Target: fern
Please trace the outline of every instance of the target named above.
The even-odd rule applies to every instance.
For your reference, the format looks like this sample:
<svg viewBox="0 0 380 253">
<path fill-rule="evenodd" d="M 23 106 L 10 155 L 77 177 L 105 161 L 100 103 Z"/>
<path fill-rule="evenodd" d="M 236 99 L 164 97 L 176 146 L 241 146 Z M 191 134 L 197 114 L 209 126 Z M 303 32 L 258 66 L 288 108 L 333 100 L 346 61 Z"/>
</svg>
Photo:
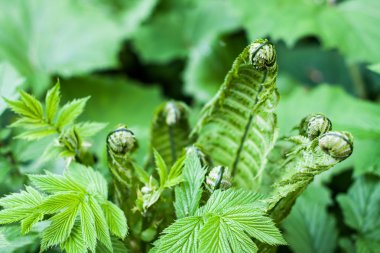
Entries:
<svg viewBox="0 0 380 253">
<path fill-rule="evenodd" d="M 42 232 L 41 251 L 44 251 L 50 247 L 58 245 L 69 253 L 87 252 L 88 249 L 94 252 L 98 241 L 105 245 L 108 249 L 112 251 L 112 246 L 110 233 L 122 239 L 127 235 L 127 226 L 125 217 L 122 211 L 112 203 L 107 200 L 107 183 L 101 175 L 90 168 L 84 167 L 78 164 L 72 164 L 70 168 L 62 175 L 55 175 L 47 172 L 46 175 L 30 175 L 29 177 L 33 186 L 39 189 L 40 191 L 28 185 L 25 191 L 12 194 L 0 199 L 0 205 L 4 207 L 0 214 L 0 224 L 6 224 L 20 221 L 22 234 L 28 233 L 32 227 L 34 225 L 42 220 L 47 216 L 50 223 Z"/>
<path fill-rule="evenodd" d="M 188 109 L 186 105 L 180 102 L 170 101 L 159 106 L 155 113 L 152 123 L 151 130 L 151 149 L 157 151 L 163 158 L 166 164 L 170 166 L 174 164 L 176 160 L 180 157 L 184 148 L 190 144 L 190 139 L 188 138 L 190 131 L 190 126 L 188 120 Z"/>
<path fill-rule="evenodd" d="M 215 165 L 223 165 L 230 169 L 237 185 L 250 189 L 256 189 L 267 161 L 267 155 L 272 148 L 277 137 L 275 108 L 279 96 L 275 84 L 277 73 L 276 53 L 272 45 L 266 40 L 257 40 L 246 48 L 234 62 L 219 91 L 204 109 L 200 120 L 194 132 L 199 135 L 197 143 L 212 160 Z"/>
<path fill-rule="evenodd" d="M 258 240 L 271 245 L 286 244 L 279 231 L 271 220 L 260 209 L 256 202 L 261 196 L 255 193 L 243 190 L 230 189 L 225 191 L 217 190 L 213 193 L 205 205 L 196 209 L 193 215 L 178 219 L 173 224 L 163 231 L 163 234 L 159 240 L 155 242 L 155 247 L 152 252 L 253 252 L 257 252 L 257 248 L 251 238 L 255 238 Z M 183 205 L 177 204 L 177 210 L 181 210 L 179 214 L 187 213 L 181 209 L 181 206 L 197 207 L 197 203 L 199 200 L 199 192 L 198 195 L 193 196 L 177 194 L 180 203 L 184 203 Z M 194 175 L 199 174 L 199 170 L 203 170 L 194 152 L 190 152 L 185 163 L 185 172 L 191 168 L 196 171 Z M 185 183 L 183 192 L 191 193 Z M 193 177 L 194 181 L 199 181 L 200 175 L 199 178 Z M 192 177 L 188 176 L 188 180 Z"/>
<path fill-rule="evenodd" d="M 44 156 L 46 159 L 48 152 L 59 152 L 62 156 L 70 158 L 85 164 L 93 164 L 92 156 L 87 153 L 85 141 L 82 138 L 92 136 L 105 127 L 105 124 L 93 122 L 87 122 L 76 124 L 73 123 L 83 111 L 89 97 L 74 100 L 66 104 L 61 108 L 59 108 L 60 98 L 60 84 L 58 81 L 55 86 L 47 92 L 45 103 L 45 107 L 34 97 L 23 91 L 20 91 L 20 100 L 14 101 L 4 98 L 11 110 L 19 115 L 19 119 L 12 124 L 11 127 L 22 127 L 25 131 L 16 137 L 22 139 L 31 141 L 40 139 L 52 135 L 56 135 L 59 143 L 58 147 L 52 143 Z"/>
</svg>

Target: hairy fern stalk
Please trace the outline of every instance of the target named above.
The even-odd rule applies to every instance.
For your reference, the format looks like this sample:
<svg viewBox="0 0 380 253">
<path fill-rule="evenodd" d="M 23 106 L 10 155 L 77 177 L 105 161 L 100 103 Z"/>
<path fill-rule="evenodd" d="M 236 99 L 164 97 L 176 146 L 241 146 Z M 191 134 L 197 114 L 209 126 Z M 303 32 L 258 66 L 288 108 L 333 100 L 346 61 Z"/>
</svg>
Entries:
<svg viewBox="0 0 380 253">
<path fill-rule="evenodd" d="M 89 147 L 83 139 L 94 134 L 104 126 L 97 123 L 73 123 L 81 112 L 87 99 L 75 100 L 59 109 L 59 83 L 48 92 L 45 106 L 29 94 L 22 92 L 20 101 L 7 100 L 9 107 L 21 117 L 11 126 L 26 128 L 19 138 L 33 140 L 53 135 L 57 138 L 46 150 L 58 149 L 60 156 L 65 157 L 68 162 L 63 174 L 30 175 L 31 185 L 19 193 L 14 193 L 0 199 L 0 225 L 20 222 L 22 234 L 34 234 L 34 241 L 41 237 L 41 252 L 56 246 L 67 253 L 104 252 L 152 252 L 206 253 L 275 252 L 277 246 L 286 244 L 278 226 L 288 215 L 297 198 L 315 177 L 350 156 L 353 150 L 353 139 L 350 133 L 343 131 L 333 131 L 331 121 L 322 114 L 316 113 L 305 117 L 298 126 L 299 134 L 277 138 L 278 132 L 275 110 L 279 100 L 279 95 L 276 86 L 277 67 L 275 47 L 266 40 L 260 39 L 248 45 L 236 59 L 215 97 L 205 106 L 195 127 L 192 131 L 188 118 L 188 108 L 181 102 L 169 101 L 158 108 L 152 121 L 150 147 L 144 167 L 134 160 L 138 137 L 124 125 L 109 133 L 106 140 L 108 169 L 113 181 L 108 185 L 103 175 L 87 166 L 95 164 Z M 5 234 L 0 234 L 0 238 L 6 238 Z"/>
</svg>

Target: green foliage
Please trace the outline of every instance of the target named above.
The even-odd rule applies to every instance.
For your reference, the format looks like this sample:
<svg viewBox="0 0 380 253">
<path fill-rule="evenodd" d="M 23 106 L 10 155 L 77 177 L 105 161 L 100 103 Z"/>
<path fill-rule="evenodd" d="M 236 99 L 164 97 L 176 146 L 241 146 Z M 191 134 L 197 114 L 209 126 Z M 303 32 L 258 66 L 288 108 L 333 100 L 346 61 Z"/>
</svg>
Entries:
<svg viewBox="0 0 380 253">
<path fill-rule="evenodd" d="M 309 187 L 296 202 L 289 217 L 284 221 L 285 235 L 286 240 L 289 244 L 290 248 L 296 253 L 315 253 L 320 252 L 329 253 L 333 253 L 336 247 L 338 234 L 335 218 L 330 214 L 327 211 L 328 206 L 331 205 L 332 200 L 327 189 L 321 186 L 311 185 Z"/>
<path fill-rule="evenodd" d="M 350 0 L 341 2 L 331 1 L 318 1 L 294 0 L 283 1 L 273 0 L 268 1 L 242 0 L 238 1 L 233 1 L 233 6 L 241 16 L 242 23 L 249 35 L 251 39 L 261 36 L 269 36 L 276 40 L 283 39 L 290 45 L 294 45 L 299 39 L 308 35 L 314 35 L 318 37 L 326 48 L 336 48 L 345 55 L 349 60 L 356 61 L 378 62 L 380 55 L 375 46 L 380 40 L 380 35 L 377 31 L 376 24 L 380 22 L 380 6 L 378 1 L 374 0 Z M 251 6 L 255 6 L 255 14 L 252 15 Z M 292 13 L 292 15 L 284 15 L 284 13 Z"/>
<path fill-rule="evenodd" d="M 105 245 L 108 249 L 112 251 L 112 246 L 110 232 L 116 236 L 123 239 L 127 234 L 127 225 L 125 217 L 122 211 L 112 203 L 107 200 L 108 193 L 106 180 L 99 173 L 92 170 L 91 168 L 82 166 L 78 164 L 74 164 L 62 175 L 55 175 L 47 172 L 45 175 L 30 175 L 29 177 L 33 186 L 39 189 L 39 191 L 32 187 L 27 186 L 25 191 L 12 194 L 0 199 L 0 205 L 4 208 L 0 213 L 0 224 L 6 224 L 20 221 L 22 234 L 28 233 L 33 226 L 42 220 L 47 218 L 50 222 L 46 229 L 42 231 L 41 251 L 44 251 L 50 247 L 58 245 L 67 252 L 85 252 L 89 249 L 94 252 L 98 241 Z"/>
<path fill-rule="evenodd" d="M 23 84 L 24 80 L 20 75 L 11 65 L 6 63 L 7 62 L 0 62 L 0 93 L 2 97 L 5 97 L 9 99 L 13 99 L 17 98 L 17 95 L 16 88 Z M 5 103 L 2 98 L 1 100 L 0 98 L 0 115 L 2 114 L 5 109 Z"/>
<path fill-rule="evenodd" d="M 62 108 L 59 108 L 60 98 L 60 84 L 58 81 L 55 86 L 48 91 L 45 99 L 46 103 L 45 107 L 34 97 L 24 91 L 20 91 L 20 95 L 21 99 L 15 101 L 4 98 L 11 110 L 19 115 L 19 119 L 12 124 L 11 127 L 23 127 L 24 131 L 16 137 L 22 139 L 31 141 L 40 139 L 52 135 L 58 135 L 58 139 L 61 146 L 56 148 L 62 155 L 70 157 L 76 157 L 77 160 L 84 162 L 85 156 L 83 153 L 84 148 L 83 143 L 83 137 L 95 134 L 103 128 L 105 124 L 90 122 L 86 122 L 78 124 L 73 123 L 83 111 L 89 97 L 74 100 L 65 104 Z"/>
<path fill-rule="evenodd" d="M 203 168 L 197 155 L 197 151 L 194 147 L 187 150 L 187 157 L 183 169 L 183 182 L 180 187 L 175 187 L 175 202 L 174 204 L 177 218 L 180 219 L 189 216 L 193 216 L 198 208 L 199 204 L 202 194 L 202 185 L 204 181 L 205 175 L 205 168 Z"/>
<path fill-rule="evenodd" d="M 376 252 L 380 243 L 380 226 L 379 222 L 380 208 L 380 181 L 378 177 L 374 177 L 362 176 L 356 180 L 349 190 L 347 194 L 338 195 L 337 199 L 343 213 L 345 223 L 350 227 L 356 231 L 355 244 L 356 252 L 360 253 L 363 252 Z"/>
<path fill-rule="evenodd" d="M 219 190 L 215 191 L 211 196 L 207 203 L 196 211 L 195 215 L 179 219 L 173 224 L 163 231 L 163 235 L 155 244 L 157 248 L 153 252 L 253 252 L 257 252 L 257 248 L 250 237 L 256 238 L 260 241 L 271 245 L 286 244 L 279 231 L 275 226 L 273 222 L 253 204 L 260 196 L 249 191 L 231 189 L 223 192 Z"/>
</svg>

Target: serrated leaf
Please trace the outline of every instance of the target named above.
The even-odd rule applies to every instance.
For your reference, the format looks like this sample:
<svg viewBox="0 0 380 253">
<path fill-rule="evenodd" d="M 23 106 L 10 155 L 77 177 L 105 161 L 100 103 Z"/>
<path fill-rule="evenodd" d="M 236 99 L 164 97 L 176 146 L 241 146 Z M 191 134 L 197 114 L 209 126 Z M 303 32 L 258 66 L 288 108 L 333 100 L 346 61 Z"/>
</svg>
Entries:
<svg viewBox="0 0 380 253">
<path fill-rule="evenodd" d="M 76 203 L 79 203 L 79 200 L 84 197 L 83 196 L 82 194 L 76 192 L 72 192 L 68 191 L 70 192 L 61 192 L 54 195 L 51 195 L 44 199 L 42 203 L 37 207 L 38 211 L 44 214 L 53 214 L 71 206 Z"/>
<path fill-rule="evenodd" d="M 168 176 L 168 169 L 166 164 L 161 155 L 155 150 L 153 150 L 154 154 L 156 169 L 158 173 L 160 181 L 160 186 L 162 187 L 164 186 Z"/>
<path fill-rule="evenodd" d="M 185 164 L 183 170 L 183 176 L 184 180 L 183 184 L 179 187 L 175 187 L 175 201 L 174 205 L 176 213 L 177 218 L 181 218 L 194 215 L 196 210 L 199 206 L 199 202 L 202 194 L 202 184 L 203 184 L 206 171 L 204 167 L 203 169 L 195 151 L 196 150 L 192 149 L 186 156 Z"/>
<path fill-rule="evenodd" d="M 58 81 L 55 86 L 48 91 L 46 97 L 46 102 L 45 100 L 46 106 L 46 117 L 48 122 L 51 123 L 52 123 L 58 110 L 60 101 L 60 82 Z"/>
<path fill-rule="evenodd" d="M 56 134 L 57 134 L 57 130 L 53 128 L 41 128 L 43 129 L 29 130 L 24 130 L 24 132 L 16 136 L 15 138 L 31 141 L 34 140 L 38 140 L 51 135 Z"/>
<path fill-rule="evenodd" d="M 296 253 L 331 253 L 335 252 L 336 245 L 338 238 L 338 233 L 334 216 L 333 216 L 327 212 L 328 202 L 332 201 L 328 195 L 321 198 L 323 191 L 326 191 L 326 188 L 320 186 L 318 187 L 310 185 L 306 191 L 298 198 L 290 214 L 283 223 L 284 228 L 286 232 L 285 237 L 291 249 Z"/>
<path fill-rule="evenodd" d="M 55 175 L 48 172 L 46 172 L 46 175 L 29 175 L 29 177 L 33 185 L 42 190 L 51 193 L 57 193 L 67 191 L 81 192 L 85 193 L 85 190 L 81 185 L 76 182 L 69 179 L 63 176 Z"/>
<path fill-rule="evenodd" d="M 19 227 L 15 226 L 11 226 L 7 225 L 9 226 L 4 226 L 0 227 L 0 252 L 8 253 L 17 252 L 18 249 L 21 249 L 26 247 L 30 249 L 37 248 L 38 244 L 37 246 L 38 233 L 30 233 L 27 235 L 21 235 L 21 232 Z"/>
<path fill-rule="evenodd" d="M 164 234 L 159 240 L 154 243 L 158 249 L 154 252 L 160 253 L 171 252 L 176 253 L 180 253 L 189 252 L 194 253 L 198 252 L 198 246 L 197 239 L 199 235 L 199 230 L 203 220 L 199 217 L 186 217 L 176 221 L 176 222 L 164 230 L 163 233 Z"/>
<path fill-rule="evenodd" d="M 122 239 L 124 239 L 127 234 L 128 229 L 127 225 L 127 221 L 123 212 L 119 207 L 112 203 L 108 201 L 102 206 L 102 208 L 108 225 L 111 232 L 118 237 Z"/>
<path fill-rule="evenodd" d="M 72 229 L 70 235 L 61 246 L 67 253 L 87 253 L 86 242 L 83 237 L 83 236 L 79 223 L 76 223 Z"/>
<path fill-rule="evenodd" d="M 20 94 L 21 100 L 24 104 L 30 111 L 36 119 L 41 119 L 44 117 L 43 112 L 42 104 L 33 96 L 29 94 L 22 90 L 21 89 Z"/>
<path fill-rule="evenodd" d="M 229 243 L 227 229 L 228 231 L 227 225 L 221 217 L 215 216 L 207 220 L 207 222 L 203 226 L 199 233 L 200 242 L 199 249 L 199 253 L 232 253 Z"/>
<path fill-rule="evenodd" d="M 95 218 L 90 206 L 87 202 L 80 204 L 80 227 L 83 240 L 85 243 L 87 249 L 87 247 L 93 252 L 95 252 L 95 250 L 97 243 L 97 235 L 95 225 Z"/>
<path fill-rule="evenodd" d="M 86 103 L 90 97 L 85 97 L 87 98 L 76 99 L 66 104 L 60 109 L 57 120 L 56 125 L 59 129 L 61 129 L 66 126 L 74 122 L 75 120 L 83 111 Z"/>
<path fill-rule="evenodd" d="M 41 250 L 44 250 L 50 247 L 64 242 L 70 235 L 72 231 L 78 212 L 78 205 L 74 204 L 65 210 L 54 216 L 50 219 L 52 222 L 50 226 L 43 231 L 41 245 Z"/>
<path fill-rule="evenodd" d="M 337 199 L 341 207 L 344 216 L 344 220 L 347 225 L 356 230 L 363 236 L 368 235 L 366 236 L 376 233 L 380 233 L 380 180 L 376 177 L 370 177 L 362 176 L 356 180 L 349 190 L 347 195 L 338 195 Z"/>
<path fill-rule="evenodd" d="M 93 197 L 89 197 L 89 204 L 93 213 L 94 217 L 95 227 L 98 240 L 104 244 L 106 248 L 108 248 L 112 253 L 112 245 L 110 236 L 109 232 L 109 228 L 106 219 L 102 210 L 100 206 Z"/>
<path fill-rule="evenodd" d="M 31 231 L 32 226 L 43 219 L 44 215 L 40 213 L 35 213 L 31 215 L 23 220 L 22 219 L 21 226 L 21 232 L 22 234 L 26 234 Z"/>
</svg>

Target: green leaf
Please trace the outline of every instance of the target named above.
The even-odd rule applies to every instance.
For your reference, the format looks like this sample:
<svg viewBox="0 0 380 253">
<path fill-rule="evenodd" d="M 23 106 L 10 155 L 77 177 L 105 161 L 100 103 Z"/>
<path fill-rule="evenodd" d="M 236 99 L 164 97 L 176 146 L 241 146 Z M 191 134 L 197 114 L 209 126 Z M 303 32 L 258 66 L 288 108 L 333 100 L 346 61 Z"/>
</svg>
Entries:
<svg viewBox="0 0 380 253">
<path fill-rule="evenodd" d="M 42 129 L 30 130 L 23 130 L 26 131 L 16 136 L 15 138 L 31 141 L 34 140 L 38 140 L 51 135 L 56 134 L 57 134 L 57 130 L 53 128 L 40 128 Z"/>
<path fill-rule="evenodd" d="M 229 2 L 213 0 L 211 1 L 195 1 L 192 3 L 186 3 L 172 4 L 165 10 L 160 12 L 141 27 L 136 33 L 134 37 L 133 43 L 139 54 L 145 61 L 164 63 L 176 58 L 182 58 L 186 57 L 190 49 L 201 43 L 207 43 L 212 39 L 218 35 L 236 29 L 238 25 L 238 21 L 234 12 L 232 11 Z M 168 29 L 161 29 L 165 27 Z"/>
<path fill-rule="evenodd" d="M 198 244 L 197 242 L 199 234 L 199 230 L 202 223 L 202 217 L 186 217 L 176 221 L 176 222 L 164 230 L 163 233 L 164 234 L 159 240 L 154 243 L 157 249 L 156 253 L 172 252 L 175 253 L 183 253 L 185 252 L 194 253 L 198 252 Z"/>
<path fill-rule="evenodd" d="M 213 253 L 232 253 L 231 249 L 230 249 L 227 230 L 228 230 L 227 226 L 221 217 L 216 216 L 207 220 L 207 221 L 204 225 L 199 233 L 200 243 L 200 252 L 204 253 L 208 252 Z"/>
<path fill-rule="evenodd" d="M 277 104 L 279 96 L 276 86 L 277 66 L 275 48 L 265 40 L 257 40 L 245 48 L 241 54 L 237 57 L 218 92 L 215 96 L 204 108 L 194 131 L 198 136 L 196 144 L 213 160 L 214 164 L 228 167 L 237 185 L 249 189 L 254 189 L 260 184 L 262 173 L 267 162 L 267 156 L 273 147 L 277 136 L 277 119 L 274 110 Z M 265 47 L 270 53 L 263 55 L 264 61 L 258 64 L 257 56 L 263 53 Z M 266 61 L 271 61 L 271 67 L 256 67 Z"/>
<path fill-rule="evenodd" d="M 81 185 L 74 181 L 64 176 L 56 175 L 46 172 L 46 175 L 29 175 L 29 179 L 31 180 L 32 184 L 41 190 L 50 193 L 57 193 L 67 191 L 81 192 L 85 192 L 85 190 Z"/>
<path fill-rule="evenodd" d="M 80 206 L 80 225 L 81 233 L 84 243 L 85 241 L 86 249 L 87 247 L 93 252 L 94 252 L 97 244 L 97 235 L 95 225 L 95 218 L 93 213 L 87 201 L 86 203 L 82 203 Z"/>
<path fill-rule="evenodd" d="M 363 236 L 372 236 L 380 233 L 380 184 L 379 178 L 362 176 L 356 180 L 349 190 L 347 194 L 342 194 L 338 195 L 337 199 L 341 207 L 344 216 L 344 220 L 347 225 L 356 230 Z M 378 239 L 380 242 L 380 236 Z"/>
<path fill-rule="evenodd" d="M 182 156 L 177 160 L 171 168 L 169 172 L 168 178 L 165 184 L 165 187 L 169 188 L 174 186 L 178 184 L 183 181 L 182 175 L 182 171 L 184 166 L 185 156 Z"/>
<path fill-rule="evenodd" d="M 181 218 L 194 215 L 199 206 L 199 202 L 202 194 L 202 184 L 203 184 L 206 171 L 201 165 L 201 164 L 194 148 L 191 148 L 188 152 L 186 156 L 185 164 L 183 170 L 183 175 L 184 181 L 181 186 L 175 188 L 175 201 L 174 205 L 176 213 L 177 218 Z"/>
<path fill-rule="evenodd" d="M 107 123 L 89 122 L 85 122 L 76 124 L 75 123 L 75 127 L 79 135 L 83 137 L 88 137 L 92 136 L 96 134 L 102 130 L 107 126 Z"/>
<path fill-rule="evenodd" d="M 251 39 L 268 35 L 275 40 L 284 40 L 289 45 L 293 45 L 301 38 L 311 35 L 319 37 L 323 45 L 328 48 L 336 48 L 345 55 L 352 61 L 361 61 L 378 62 L 380 54 L 376 47 L 380 41 L 380 35 L 377 31 L 376 24 L 380 22 L 380 3 L 376 0 L 350 0 L 336 3 L 336 2 L 321 1 L 315 2 L 300 0 L 279 1 L 275 0 L 264 1 L 244 0 L 233 1 L 233 6 L 240 16 L 244 27 L 247 31 Z M 252 15 L 251 7 L 255 5 L 255 13 Z M 292 13 L 292 15 L 281 15 L 284 13 Z"/>
<path fill-rule="evenodd" d="M 42 235 L 41 248 L 42 251 L 54 245 L 62 243 L 69 237 L 72 231 L 78 212 L 78 205 L 71 205 L 71 206 L 49 219 L 52 221 L 50 226 L 44 230 Z"/>
<path fill-rule="evenodd" d="M 89 197 L 89 204 L 93 213 L 94 217 L 95 227 L 98 240 L 104 244 L 106 248 L 107 248 L 112 251 L 112 245 L 110 236 L 109 232 L 109 228 L 103 211 L 101 207 L 93 197 Z"/>
<path fill-rule="evenodd" d="M 72 229 L 70 235 L 61 246 L 67 253 L 87 253 L 86 242 L 83 237 L 83 236 L 79 223 L 76 223 Z"/>
<path fill-rule="evenodd" d="M 160 181 L 160 186 L 163 187 L 164 187 L 166 181 L 168 176 L 168 169 L 166 164 L 161 155 L 155 150 L 153 150 L 154 154 L 156 168 L 159 175 Z"/>
<path fill-rule="evenodd" d="M 38 233 L 34 232 L 27 235 L 21 235 L 21 232 L 19 227 L 13 225 L 11 226 L 7 225 L 9 226 L 4 226 L 0 227 L 0 252 L 5 252 L 9 253 L 18 252 L 19 249 L 27 248 L 30 250 L 35 249 L 38 247 L 37 242 L 38 237 Z"/>
<path fill-rule="evenodd" d="M 37 93 L 42 93 L 49 83 L 49 77 L 53 74 L 58 74 L 65 77 L 92 72 L 94 70 L 117 66 L 117 57 L 123 37 L 120 27 L 120 23 L 116 22 L 100 7 L 82 5 L 75 1 L 67 0 L 54 3 L 48 0 L 27 1 L 17 0 L 12 2 L 0 1 L 0 9 L 6 10 L 0 19 L 0 28 L 3 32 L 0 36 L 0 57 L 8 61 L 18 70 L 20 74 L 24 75 Z M 28 26 L 23 26 L 19 24 L 21 16 L 28 19 Z"/>
<path fill-rule="evenodd" d="M 81 99 L 76 99 L 64 105 L 60 111 L 57 119 L 56 126 L 60 129 L 64 128 L 64 127 L 73 123 L 78 116 L 82 113 L 87 102 L 90 97 L 86 97 Z"/>
<path fill-rule="evenodd" d="M 321 194 L 327 191 L 325 187 L 310 185 L 306 191 L 298 198 L 290 214 L 283 224 L 286 232 L 285 237 L 291 249 L 296 253 L 331 253 L 335 252 L 336 244 L 338 237 L 335 218 L 327 212 L 328 204 L 331 200 L 330 196 Z"/>
<path fill-rule="evenodd" d="M 122 239 L 124 239 L 127 234 L 127 221 L 124 214 L 122 210 L 114 204 L 108 201 L 102 206 L 102 208 L 110 230 L 113 234 Z"/>
<path fill-rule="evenodd" d="M 24 104 L 30 111 L 33 115 L 33 118 L 37 119 L 41 119 L 44 117 L 43 112 L 42 104 L 36 98 L 22 90 L 20 90 L 20 94 L 21 100 Z"/>
<path fill-rule="evenodd" d="M 60 101 L 60 84 L 59 80 L 58 80 L 55 86 L 48 91 L 46 97 L 46 102 L 45 100 L 46 106 L 46 113 L 47 121 L 50 123 L 52 123 L 58 110 Z"/>
<path fill-rule="evenodd" d="M 21 86 L 24 82 L 25 80 L 14 68 L 14 67 L 9 64 L 5 62 L 0 62 L 0 92 L 1 96 L 6 98 L 9 99 L 14 99 L 18 98 L 19 94 L 16 91 L 17 88 Z M 0 115 L 2 114 L 6 107 L 5 101 L 1 98 L 0 99 Z"/>
</svg>

